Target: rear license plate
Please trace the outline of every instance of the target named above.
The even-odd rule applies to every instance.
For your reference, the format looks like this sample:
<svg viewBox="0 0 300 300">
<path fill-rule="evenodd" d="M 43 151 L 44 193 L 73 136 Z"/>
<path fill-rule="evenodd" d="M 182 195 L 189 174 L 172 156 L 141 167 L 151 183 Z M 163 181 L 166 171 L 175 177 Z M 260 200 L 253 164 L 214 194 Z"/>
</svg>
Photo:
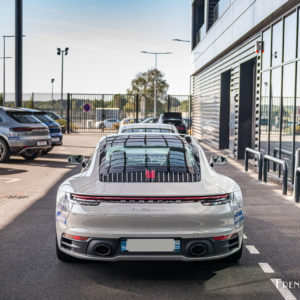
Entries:
<svg viewBox="0 0 300 300">
<path fill-rule="evenodd" d="M 37 144 L 37 146 L 46 146 L 47 145 L 47 141 L 38 141 Z"/>
<path fill-rule="evenodd" d="M 52 141 L 55 142 L 59 142 L 60 140 L 60 138 L 59 137 L 56 137 L 52 138 Z"/>
<path fill-rule="evenodd" d="M 121 252 L 180 252 L 180 240 L 170 239 L 128 239 L 126 240 L 122 240 L 121 243 Z"/>
</svg>

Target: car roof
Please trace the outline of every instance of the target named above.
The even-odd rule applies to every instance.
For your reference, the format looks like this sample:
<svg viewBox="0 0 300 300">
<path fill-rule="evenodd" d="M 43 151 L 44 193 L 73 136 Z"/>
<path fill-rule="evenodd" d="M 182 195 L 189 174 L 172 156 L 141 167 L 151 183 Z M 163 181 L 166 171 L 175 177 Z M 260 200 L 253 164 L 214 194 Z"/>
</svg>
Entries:
<svg viewBox="0 0 300 300">
<path fill-rule="evenodd" d="M 169 124 L 161 124 L 153 123 L 155 124 L 143 123 L 135 123 L 131 124 L 127 124 L 122 126 L 121 129 L 145 128 L 158 128 L 167 129 L 171 129 L 175 130 L 177 128 L 173 125 Z"/>
<path fill-rule="evenodd" d="M 22 111 L 33 112 L 31 113 L 38 112 L 44 113 L 44 112 L 39 110 L 26 108 L 21 108 Z"/>
<path fill-rule="evenodd" d="M 149 143 L 150 146 L 153 146 L 153 140 L 160 144 L 158 147 L 170 147 L 182 148 L 188 143 L 185 136 L 181 135 L 177 133 L 122 133 L 118 134 L 113 134 L 106 136 L 105 141 L 105 145 L 109 147 L 118 146 L 126 144 L 126 146 L 133 146 L 137 147 L 146 145 Z M 102 139 L 99 143 L 103 143 Z"/>
<path fill-rule="evenodd" d="M 8 107 L 0 106 L 1 109 L 5 111 L 18 112 L 23 112 L 23 110 L 19 108 L 13 107 Z"/>
</svg>

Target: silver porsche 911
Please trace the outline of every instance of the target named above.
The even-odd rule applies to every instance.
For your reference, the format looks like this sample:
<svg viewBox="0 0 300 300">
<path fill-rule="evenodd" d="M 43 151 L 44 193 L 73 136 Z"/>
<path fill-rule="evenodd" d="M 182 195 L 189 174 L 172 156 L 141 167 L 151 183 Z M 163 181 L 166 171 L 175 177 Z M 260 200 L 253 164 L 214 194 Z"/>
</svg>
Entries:
<svg viewBox="0 0 300 300">
<path fill-rule="evenodd" d="M 81 155 L 69 157 L 70 163 L 83 165 L 82 173 L 71 177 L 61 184 L 58 191 L 56 209 L 57 255 L 60 260 L 67 261 L 78 259 L 110 261 L 131 260 L 174 260 L 189 261 L 223 259 L 233 262 L 238 260 L 242 254 L 243 226 L 243 201 L 240 188 L 232 179 L 214 172 L 213 165 L 221 165 L 226 163 L 226 157 L 213 155 L 209 164 L 198 141 L 192 137 L 168 133 L 132 133 L 111 135 L 101 138 L 91 158 L 87 161 Z"/>
</svg>

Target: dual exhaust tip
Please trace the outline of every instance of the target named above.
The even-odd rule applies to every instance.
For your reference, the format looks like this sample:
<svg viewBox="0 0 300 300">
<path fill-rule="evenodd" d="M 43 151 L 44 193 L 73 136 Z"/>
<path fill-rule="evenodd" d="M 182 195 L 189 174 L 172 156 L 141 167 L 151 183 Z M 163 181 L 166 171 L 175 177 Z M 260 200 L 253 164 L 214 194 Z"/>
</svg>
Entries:
<svg viewBox="0 0 300 300">
<path fill-rule="evenodd" d="M 111 255 L 113 251 L 112 247 L 110 245 L 103 243 L 97 243 L 93 248 L 93 252 L 98 256 L 105 257 Z M 192 256 L 201 256 L 205 255 L 208 251 L 208 248 L 206 244 L 202 243 L 194 243 L 189 247 L 189 251 Z"/>
</svg>

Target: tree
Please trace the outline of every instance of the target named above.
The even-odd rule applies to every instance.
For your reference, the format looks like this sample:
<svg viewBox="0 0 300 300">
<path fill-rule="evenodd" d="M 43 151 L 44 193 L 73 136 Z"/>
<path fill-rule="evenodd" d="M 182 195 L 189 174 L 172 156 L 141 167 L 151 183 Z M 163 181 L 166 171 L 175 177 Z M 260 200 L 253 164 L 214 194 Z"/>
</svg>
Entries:
<svg viewBox="0 0 300 300">
<path fill-rule="evenodd" d="M 167 91 L 169 86 L 164 78 L 164 74 L 156 69 L 151 69 L 146 72 L 142 72 L 137 74 L 136 78 L 132 80 L 131 85 L 131 89 L 127 90 L 128 94 L 138 94 L 142 96 L 142 101 L 144 101 L 143 109 L 143 113 L 146 114 L 153 111 L 154 101 L 154 93 L 155 77 L 156 79 L 157 103 L 157 112 L 160 113 L 166 110 L 165 106 L 166 104 L 166 99 Z"/>
<path fill-rule="evenodd" d="M 4 95 L 0 94 L 0 106 L 3 106 L 3 96 Z"/>
</svg>

